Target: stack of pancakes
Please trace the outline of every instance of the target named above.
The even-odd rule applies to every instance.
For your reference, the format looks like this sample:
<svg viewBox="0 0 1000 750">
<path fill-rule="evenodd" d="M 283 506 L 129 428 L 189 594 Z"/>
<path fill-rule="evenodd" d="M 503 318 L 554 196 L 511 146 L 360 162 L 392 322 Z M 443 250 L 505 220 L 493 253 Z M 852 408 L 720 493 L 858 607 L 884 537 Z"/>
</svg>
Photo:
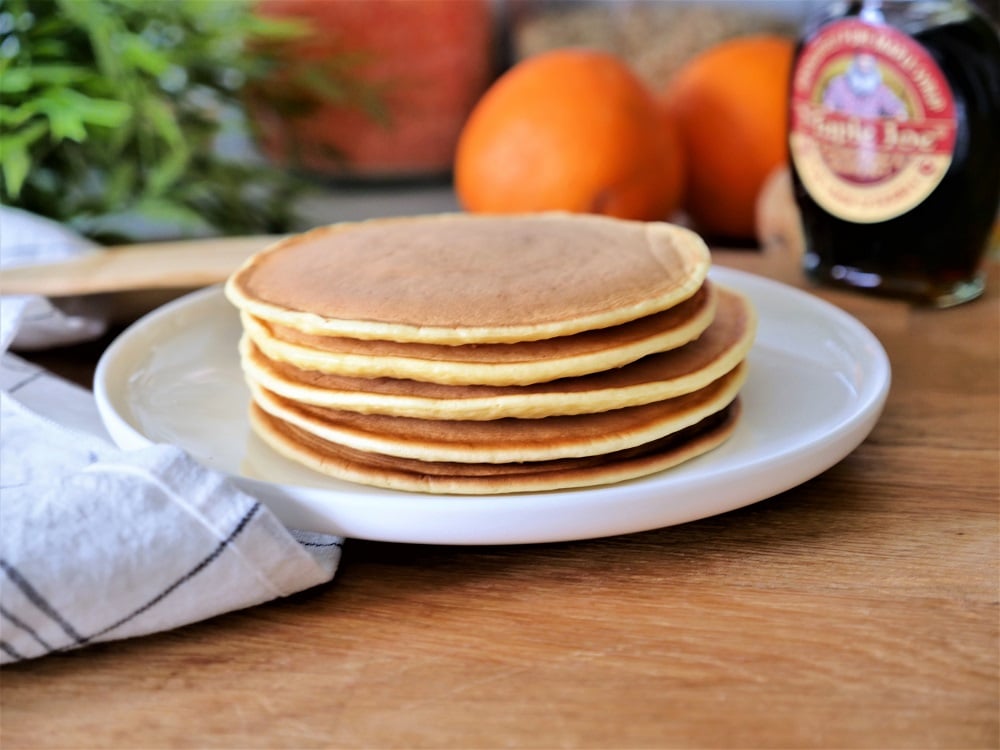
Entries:
<svg viewBox="0 0 1000 750">
<path fill-rule="evenodd" d="M 326 227 L 285 239 L 248 260 L 226 283 L 227 297 L 242 311 L 242 366 L 252 394 L 251 422 L 256 433 L 279 453 L 325 474 L 360 483 L 402 490 L 464 494 L 519 492 L 606 484 L 645 475 L 680 463 L 720 445 L 732 432 L 739 413 L 738 393 L 746 377 L 745 358 L 754 337 L 755 315 L 747 299 L 708 280 L 710 253 L 697 234 L 673 225 L 560 213 L 502 217 L 465 214 L 377 220 Z"/>
</svg>

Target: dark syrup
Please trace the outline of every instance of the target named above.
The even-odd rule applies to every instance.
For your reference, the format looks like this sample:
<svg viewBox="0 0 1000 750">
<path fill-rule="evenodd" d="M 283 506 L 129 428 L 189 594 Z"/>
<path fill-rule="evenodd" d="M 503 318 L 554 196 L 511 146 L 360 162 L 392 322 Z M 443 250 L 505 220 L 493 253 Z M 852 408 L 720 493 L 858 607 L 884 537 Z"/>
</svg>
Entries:
<svg viewBox="0 0 1000 750">
<path fill-rule="evenodd" d="M 928 50 L 950 83 L 955 103 L 958 127 L 952 164 L 934 192 L 915 208 L 895 218 L 873 224 L 855 224 L 830 214 L 815 202 L 799 180 L 792 163 L 793 183 L 807 241 L 805 268 L 808 275 L 818 282 L 862 288 L 941 306 L 949 306 L 979 296 L 984 285 L 979 269 L 1000 205 L 1000 40 L 989 22 L 976 14 L 965 19 L 912 32 L 911 36 Z"/>
</svg>

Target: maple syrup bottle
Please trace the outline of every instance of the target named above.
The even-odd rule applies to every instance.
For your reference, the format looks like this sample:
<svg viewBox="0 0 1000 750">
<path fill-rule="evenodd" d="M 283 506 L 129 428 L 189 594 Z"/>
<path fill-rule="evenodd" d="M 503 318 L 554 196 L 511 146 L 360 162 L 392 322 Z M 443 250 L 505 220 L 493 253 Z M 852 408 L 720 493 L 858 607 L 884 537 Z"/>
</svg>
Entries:
<svg viewBox="0 0 1000 750">
<path fill-rule="evenodd" d="M 792 75 L 789 144 L 794 188 L 806 238 L 805 271 L 816 282 L 867 290 L 946 308 L 980 296 L 985 285 L 981 265 L 1000 206 L 1000 39 L 995 25 L 968 3 L 957 0 L 860 0 L 836 3 L 807 29 L 797 51 Z"/>
</svg>

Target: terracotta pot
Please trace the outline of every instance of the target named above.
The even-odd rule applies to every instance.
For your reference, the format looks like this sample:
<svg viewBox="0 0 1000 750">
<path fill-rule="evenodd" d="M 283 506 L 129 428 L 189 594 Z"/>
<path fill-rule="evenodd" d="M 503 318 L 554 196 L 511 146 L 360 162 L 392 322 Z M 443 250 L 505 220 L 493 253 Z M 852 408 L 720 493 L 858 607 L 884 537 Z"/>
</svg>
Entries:
<svg viewBox="0 0 1000 750">
<path fill-rule="evenodd" d="M 305 19 L 316 31 L 315 37 L 294 47 L 291 68 L 339 59 L 346 53 L 362 60 L 352 72 L 354 81 L 379 92 L 388 120 L 380 122 L 357 106 L 324 103 L 306 116 L 280 115 L 273 109 L 250 105 L 260 131 L 260 145 L 266 156 L 275 162 L 317 175 L 377 178 L 406 178 L 447 174 L 451 169 L 457 137 L 472 107 L 495 76 L 495 61 L 493 8 L 490 0 L 262 0 L 257 9 L 262 15 Z M 271 92 L 287 83 L 279 77 L 271 86 Z"/>
</svg>

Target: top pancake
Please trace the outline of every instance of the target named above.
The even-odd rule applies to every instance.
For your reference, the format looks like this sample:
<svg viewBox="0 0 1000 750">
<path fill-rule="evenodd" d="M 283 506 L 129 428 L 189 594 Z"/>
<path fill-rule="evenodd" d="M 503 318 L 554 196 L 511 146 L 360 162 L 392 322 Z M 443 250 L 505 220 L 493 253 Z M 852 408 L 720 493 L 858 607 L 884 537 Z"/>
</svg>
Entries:
<svg viewBox="0 0 1000 750">
<path fill-rule="evenodd" d="M 676 306 L 697 292 L 707 275 L 711 257 L 703 241 L 693 232 L 667 223 L 635 222 L 582 214 L 547 213 L 504 217 L 467 214 L 376 220 L 330 226 L 285 239 L 249 259 L 228 281 L 225 293 L 236 306 L 255 317 L 308 334 L 430 344 L 506 343 L 541 340 L 620 324 Z"/>
</svg>

